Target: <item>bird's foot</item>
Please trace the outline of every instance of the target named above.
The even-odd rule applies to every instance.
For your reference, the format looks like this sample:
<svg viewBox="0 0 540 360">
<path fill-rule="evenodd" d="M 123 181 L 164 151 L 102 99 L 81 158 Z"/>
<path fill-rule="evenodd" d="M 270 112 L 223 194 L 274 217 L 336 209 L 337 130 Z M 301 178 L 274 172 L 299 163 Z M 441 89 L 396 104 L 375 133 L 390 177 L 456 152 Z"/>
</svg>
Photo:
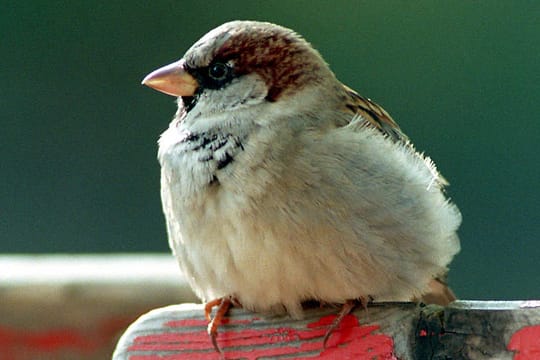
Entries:
<svg viewBox="0 0 540 360">
<path fill-rule="evenodd" d="M 226 314 L 232 305 L 238 303 L 230 297 L 224 297 L 210 301 L 205 304 L 204 311 L 205 317 L 209 322 L 207 329 L 207 332 L 212 342 L 214 349 L 219 353 L 221 358 L 224 359 L 224 354 L 222 350 L 219 346 L 217 342 L 218 328 Z M 214 307 L 218 307 L 216 313 L 212 318 L 211 315 L 212 311 Z"/>
<path fill-rule="evenodd" d="M 372 297 L 360 297 L 355 300 L 347 300 L 343 305 L 340 311 L 337 316 L 332 323 L 328 328 L 323 339 L 323 348 L 326 349 L 328 340 L 332 334 L 339 326 L 342 320 L 355 308 L 358 303 L 363 307 L 367 315 L 367 306 Z"/>
</svg>

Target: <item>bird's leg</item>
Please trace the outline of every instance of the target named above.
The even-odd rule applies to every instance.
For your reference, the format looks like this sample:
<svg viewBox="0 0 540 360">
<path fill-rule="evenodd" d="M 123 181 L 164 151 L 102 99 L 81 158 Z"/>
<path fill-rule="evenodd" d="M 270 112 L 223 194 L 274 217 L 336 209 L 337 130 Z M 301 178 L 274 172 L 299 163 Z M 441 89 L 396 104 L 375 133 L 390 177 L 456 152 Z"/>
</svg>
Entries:
<svg viewBox="0 0 540 360">
<path fill-rule="evenodd" d="M 228 297 L 224 297 L 217 299 L 213 300 L 205 304 L 205 317 L 209 322 L 207 332 L 210 337 L 215 350 L 224 358 L 223 352 L 219 346 L 217 342 L 218 327 L 221 323 L 223 318 L 231 306 L 233 301 Z M 212 309 L 217 305 L 217 311 L 213 318 L 211 315 Z"/>
<path fill-rule="evenodd" d="M 363 297 L 359 297 L 358 300 L 360 304 L 364 310 L 366 315 L 366 322 L 370 323 L 370 320 L 368 308 L 368 303 L 374 300 L 373 299 L 373 298 L 369 296 L 367 298 L 362 296 Z"/>
<path fill-rule="evenodd" d="M 218 298 L 205 303 L 204 310 L 205 310 L 204 313 L 205 317 L 209 323 L 212 319 L 211 318 L 212 309 L 217 306 L 221 304 L 223 300 L 223 298 Z"/>
<path fill-rule="evenodd" d="M 337 329 L 344 317 L 348 315 L 353 310 L 356 305 L 357 300 L 367 313 L 367 306 L 371 297 L 360 297 L 356 300 L 347 300 L 343 305 L 340 311 L 337 316 L 327 330 L 323 339 L 323 348 L 326 349 L 327 343 L 332 333 Z"/>
<path fill-rule="evenodd" d="M 337 316 L 332 323 L 328 328 L 323 339 L 323 348 L 326 349 L 327 342 L 329 338 L 333 332 L 339 325 L 345 316 L 349 314 L 355 306 L 355 301 L 353 300 L 347 300 L 343 305 L 340 311 Z"/>
</svg>

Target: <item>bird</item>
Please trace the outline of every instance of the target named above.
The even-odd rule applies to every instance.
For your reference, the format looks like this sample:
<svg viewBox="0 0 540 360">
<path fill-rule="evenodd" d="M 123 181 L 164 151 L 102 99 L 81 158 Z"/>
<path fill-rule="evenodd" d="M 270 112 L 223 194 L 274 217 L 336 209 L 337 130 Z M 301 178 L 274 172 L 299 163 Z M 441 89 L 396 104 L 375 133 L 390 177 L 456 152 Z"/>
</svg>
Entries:
<svg viewBox="0 0 540 360">
<path fill-rule="evenodd" d="M 296 31 L 268 22 L 236 20 L 228 22 L 210 31 L 191 46 L 181 59 L 153 71 L 143 79 L 142 84 L 177 98 L 177 111 L 158 141 L 158 157 L 161 167 L 161 197 L 170 247 L 194 292 L 205 302 L 205 314 L 209 322 L 208 332 L 217 351 L 221 352 L 216 340 L 217 328 L 230 306 L 236 305 L 257 313 L 286 314 L 301 319 L 306 301 L 342 305 L 342 309 L 325 338 L 325 342 L 337 323 L 359 302 L 364 305 L 369 301 L 419 301 L 424 298 L 444 305 L 456 299 L 445 280 L 450 262 L 461 249 L 457 232 L 461 222 L 461 213 L 445 193 L 446 181 L 430 158 L 419 152 L 393 119 L 382 107 L 340 82 L 318 51 Z M 358 71 L 365 71 L 361 59 L 357 59 Z"/>
</svg>

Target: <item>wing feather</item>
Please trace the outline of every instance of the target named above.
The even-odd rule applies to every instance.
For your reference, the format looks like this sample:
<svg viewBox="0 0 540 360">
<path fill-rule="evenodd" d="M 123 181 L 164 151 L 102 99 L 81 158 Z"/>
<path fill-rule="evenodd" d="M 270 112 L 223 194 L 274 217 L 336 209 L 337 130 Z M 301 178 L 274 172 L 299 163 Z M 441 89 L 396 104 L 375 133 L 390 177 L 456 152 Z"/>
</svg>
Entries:
<svg viewBox="0 0 540 360">
<path fill-rule="evenodd" d="M 346 106 L 354 115 L 359 115 L 370 125 L 376 128 L 393 140 L 408 143 L 409 139 L 402 131 L 387 111 L 385 111 L 382 107 L 371 100 L 362 96 L 347 86 L 343 85 L 347 96 L 346 101 L 347 101 Z"/>
</svg>

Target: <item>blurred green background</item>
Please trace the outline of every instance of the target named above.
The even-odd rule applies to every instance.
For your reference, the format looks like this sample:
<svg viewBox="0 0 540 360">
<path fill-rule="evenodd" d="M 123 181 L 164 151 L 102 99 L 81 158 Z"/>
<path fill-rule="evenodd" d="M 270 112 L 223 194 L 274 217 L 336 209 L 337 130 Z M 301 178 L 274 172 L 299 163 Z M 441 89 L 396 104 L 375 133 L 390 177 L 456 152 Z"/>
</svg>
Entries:
<svg viewBox="0 0 540 360">
<path fill-rule="evenodd" d="M 174 99 L 139 85 L 141 78 L 155 68 L 180 58 L 188 47 L 211 28 L 231 19 L 269 20 L 297 30 L 318 48 L 342 81 L 385 107 L 420 149 L 430 155 L 451 183 L 448 193 L 460 207 L 464 220 L 461 229 L 462 251 L 452 265 L 450 280 L 459 297 L 473 299 L 511 299 L 540 298 L 540 258 L 539 123 L 540 7 L 539 1 L 282 1 L 272 2 L 207 0 L 203 1 L 65 1 L 34 1 L 3 3 L 0 15 L 1 86 L 0 173 L 0 246 L 3 253 L 116 252 L 169 251 L 159 199 L 159 166 L 156 159 L 156 140 L 175 112 Z"/>
</svg>

